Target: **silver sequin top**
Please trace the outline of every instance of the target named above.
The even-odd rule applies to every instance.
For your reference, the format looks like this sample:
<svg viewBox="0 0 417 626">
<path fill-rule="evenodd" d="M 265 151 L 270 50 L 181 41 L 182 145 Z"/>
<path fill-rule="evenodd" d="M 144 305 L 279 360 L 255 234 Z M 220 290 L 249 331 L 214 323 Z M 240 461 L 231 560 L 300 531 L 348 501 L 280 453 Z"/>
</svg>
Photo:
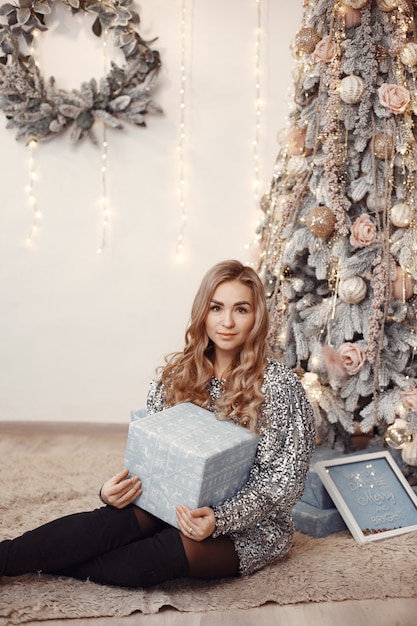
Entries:
<svg viewBox="0 0 417 626">
<path fill-rule="evenodd" d="M 290 549 L 294 528 L 291 516 L 291 509 L 301 496 L 303 491 L 311 455 L 314 449 L 315 439 L 314 420 L 312 411 L 298 377 L 279 361 L 269 357 L 265 372 L 263 388 L 264 398 L 262 414 L 258 422 L 259 441 L 253 466 L 245 484 L 234 496 L 214 508 L 216 527 L 213 537 L 225 534 L 233 540 L 239 560 L 240 574 L 245 575 L 250 574 L 285 554 Z M 150 385 L 147 404 L 148 414 L 164 410 L 164 395 L 162 385 L 155 380 Z M 213 404 L 222 390 L 222 382 L 213 377 L 209 389 Z"/>
</svg>

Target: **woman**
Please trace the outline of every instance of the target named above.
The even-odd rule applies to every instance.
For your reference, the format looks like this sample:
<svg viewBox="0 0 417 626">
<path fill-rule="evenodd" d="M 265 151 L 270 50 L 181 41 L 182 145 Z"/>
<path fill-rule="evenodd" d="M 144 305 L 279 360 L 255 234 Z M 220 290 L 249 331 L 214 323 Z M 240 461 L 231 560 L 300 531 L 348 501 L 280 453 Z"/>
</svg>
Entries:
<svg viewBox="0 0 417 626">
<path fill-rule="evenodd" d="M 192 402 L 215 412 L 220 419 L 230 419 L 260 434 L 254 463 L 246 483 L 233 497 L 213 508 L 203 507 L 193 510 L 178 502 L 177 510 L 178 530 L 131 503 L 142 493 L 139 477 L 128 478 L 127 470 L 108 480 L 99 491 L 105 506 L 90 512 L 66 516 L 16 538 L 0 542 L 0 575 L 13 576 L 36 571 L 71 576 L 104 584 L 134 587 L 145 587 L 178 577 L 216 578 L 249 574 L 284 555 L 290 548 L 293 532 L 291 509 L 302 494 L 309 462 L 314 446 L 314 426 L 312 412 L 298 378 L 267 351 L 268 315 L 263 286 L 255 271 L 232 259 L 218 264 L 206 274 L 194 300 L 184 350 L 169 357 L 159 375 L 150 385 L 147 403 L 148 413 L 154 413 L 182 402 Z"/>
</svg>

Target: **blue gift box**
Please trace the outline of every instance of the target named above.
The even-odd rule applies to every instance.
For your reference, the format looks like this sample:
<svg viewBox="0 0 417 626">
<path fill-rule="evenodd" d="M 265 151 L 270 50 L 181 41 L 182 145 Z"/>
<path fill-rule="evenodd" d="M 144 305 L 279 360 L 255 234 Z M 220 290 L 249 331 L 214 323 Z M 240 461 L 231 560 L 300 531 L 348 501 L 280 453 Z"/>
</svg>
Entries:
<svg viewBox="0 0 417 626">
<path fill-rule="evenodd" d="M 129 428 L 125 457 L 125 466 L 131 474 L 140 477 L 143 493 L 134 501 L 137 505 L 172 525 L 176 526 L 176 504 L 186 504 L 191 508 L 216 505 L 233 495 L 244 483 L 253 464 L 259 437 L 246 429 L 229 421 L 218 420 L 212 412 L 190 403 L 183 403 L 163 411 L 143 417 L 133 413 Z"/>
<path fill-rule="evenodd" d="M 343 530 L 347 529 L 346 525 L 338 511 L 335 507 L 325 509 L 321 509 L 310 505 L 302 501 L 298 501 L 294 506 L 292 510 L 292 514 L 294 525 L 296 530 L 304 534 L 314 537 L 322 537 Z"/>
<path fill-rule="evenodd" d="M 315 467 L 316 463 L 323 460 L 327 460 L 340 457 L 341 453 L 329 448 L 321 446 L 317 446 L 311 458 L 309 470 L 307 474 L 305 486 L 301 501 L 306 504 L 321 509 L 325 509 L 334 508 L 334 504 L 317 473 Z"/>
<path fill-rule="evenodd" d="M 310 505 L 302 501 L 298 501 L 294 506 L 292 510 L 292 515 L 294 523 L 295 529 L 302 533 L 316 538 L 324 536 L 347 529 L 346 525 L 338 511 L 335 507 L 324 509 L 320 509 Z M 413 487 L 413 491 L 417 494 L 417 487 Z"/>
</svg>

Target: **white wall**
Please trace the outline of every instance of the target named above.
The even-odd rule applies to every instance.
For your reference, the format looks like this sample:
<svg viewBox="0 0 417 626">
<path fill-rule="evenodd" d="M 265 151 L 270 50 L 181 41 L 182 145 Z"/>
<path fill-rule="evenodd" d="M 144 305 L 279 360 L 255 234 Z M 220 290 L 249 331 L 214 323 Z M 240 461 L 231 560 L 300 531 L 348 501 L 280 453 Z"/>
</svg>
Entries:
<svg viewBox="0 0 417 626">
<path fill-rule="evenodd" d="M 38 177 L 34 190 L 42 215 L 39 232 L 30 248 L 24 244 L 32 219 L 27 197 L 29 149 L 15 138 L 15 130 L 5 129 L 6 119 L 0 110 L 0 316 L 0 420 L 128 421 L 130 408 L 144 407 L 148 382 L 166 353 L 181 348 L 192 299 L 203 274 L 214 262 L 233 257 L 248 261 L 246 246 L 252 239 L 259 214 L 253 198 L 254 167 L 252 143 L 255 135 L 255 44 L 258 7 L 255 0 L 188 0 L 187 38 L 186 145 L 186 202 L 188 218 L 182 262 L 176 258 L 176 244 L 181 222 L 177 193 L 178 177 L 177 145 L 179 136 L 181 0 L 143 0 L 135 5 L 141 16 L 141 34 L 147 38 L 159 37 L 153 46 L 161 52 L 162 68 L 154 98 L 164 109 L 163 117 L 149 116 L 147 129 L 129 127 L 108 131 L 108 192 L 112 213 L 107 245 L 102 255 L 96 253 L 100 242 L 101 148 L 86 141 L 73 147 L 66 135 L 38 147 L 34 161 Z M 302 13 L 302 0 L 262 0 L 261 87 L 263 101 L 260 144 L 262 191 L 267 189 L 277 151 L 276 134 L 286 123 L 292 89 L 290 43 L 299 27 Z M 78 88 L 82 81 L 103 74 L 102 42 L 90 34 L 88 18 L 62 12 L 39 39 L 36 52 L 43 76 L 55 76 L 58 85 L 65 89 Z"/>
</svg>

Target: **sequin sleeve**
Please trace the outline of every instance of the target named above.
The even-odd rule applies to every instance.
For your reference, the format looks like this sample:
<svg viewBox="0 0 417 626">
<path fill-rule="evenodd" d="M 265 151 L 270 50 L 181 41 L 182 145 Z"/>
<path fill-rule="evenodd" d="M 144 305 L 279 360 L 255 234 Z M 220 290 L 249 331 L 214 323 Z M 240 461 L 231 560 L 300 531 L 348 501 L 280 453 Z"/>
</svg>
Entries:
<svg viewBox="0 0 417 626">
<path fill-rule="evenodd" d="M 161 411 L 165 409 L 165 400 L 164 389 L 162 384 L 158 379 L 153 379 L 149 385 L 147 399 L 147 413 L 150 415 Z"/>
<path fill-rule="evenodd" d="M 263 389 L 265 398 L 261 417 L 259 423 L 259 441 L 254 463 L 246 483 L 237 494 L 220 505 L 214 507 L 216 522 L 214 537 L 223 534 L 244 533 L 258 524 L 262 526 L 264 521 L 278 518 L 287 519 L 290 515 L 290 510 L 302 494 L 315 439 L 313 414 L 299 379 L 287 368 L 278 361 L 271 360 L 266 370 Z"/>
</svg>

